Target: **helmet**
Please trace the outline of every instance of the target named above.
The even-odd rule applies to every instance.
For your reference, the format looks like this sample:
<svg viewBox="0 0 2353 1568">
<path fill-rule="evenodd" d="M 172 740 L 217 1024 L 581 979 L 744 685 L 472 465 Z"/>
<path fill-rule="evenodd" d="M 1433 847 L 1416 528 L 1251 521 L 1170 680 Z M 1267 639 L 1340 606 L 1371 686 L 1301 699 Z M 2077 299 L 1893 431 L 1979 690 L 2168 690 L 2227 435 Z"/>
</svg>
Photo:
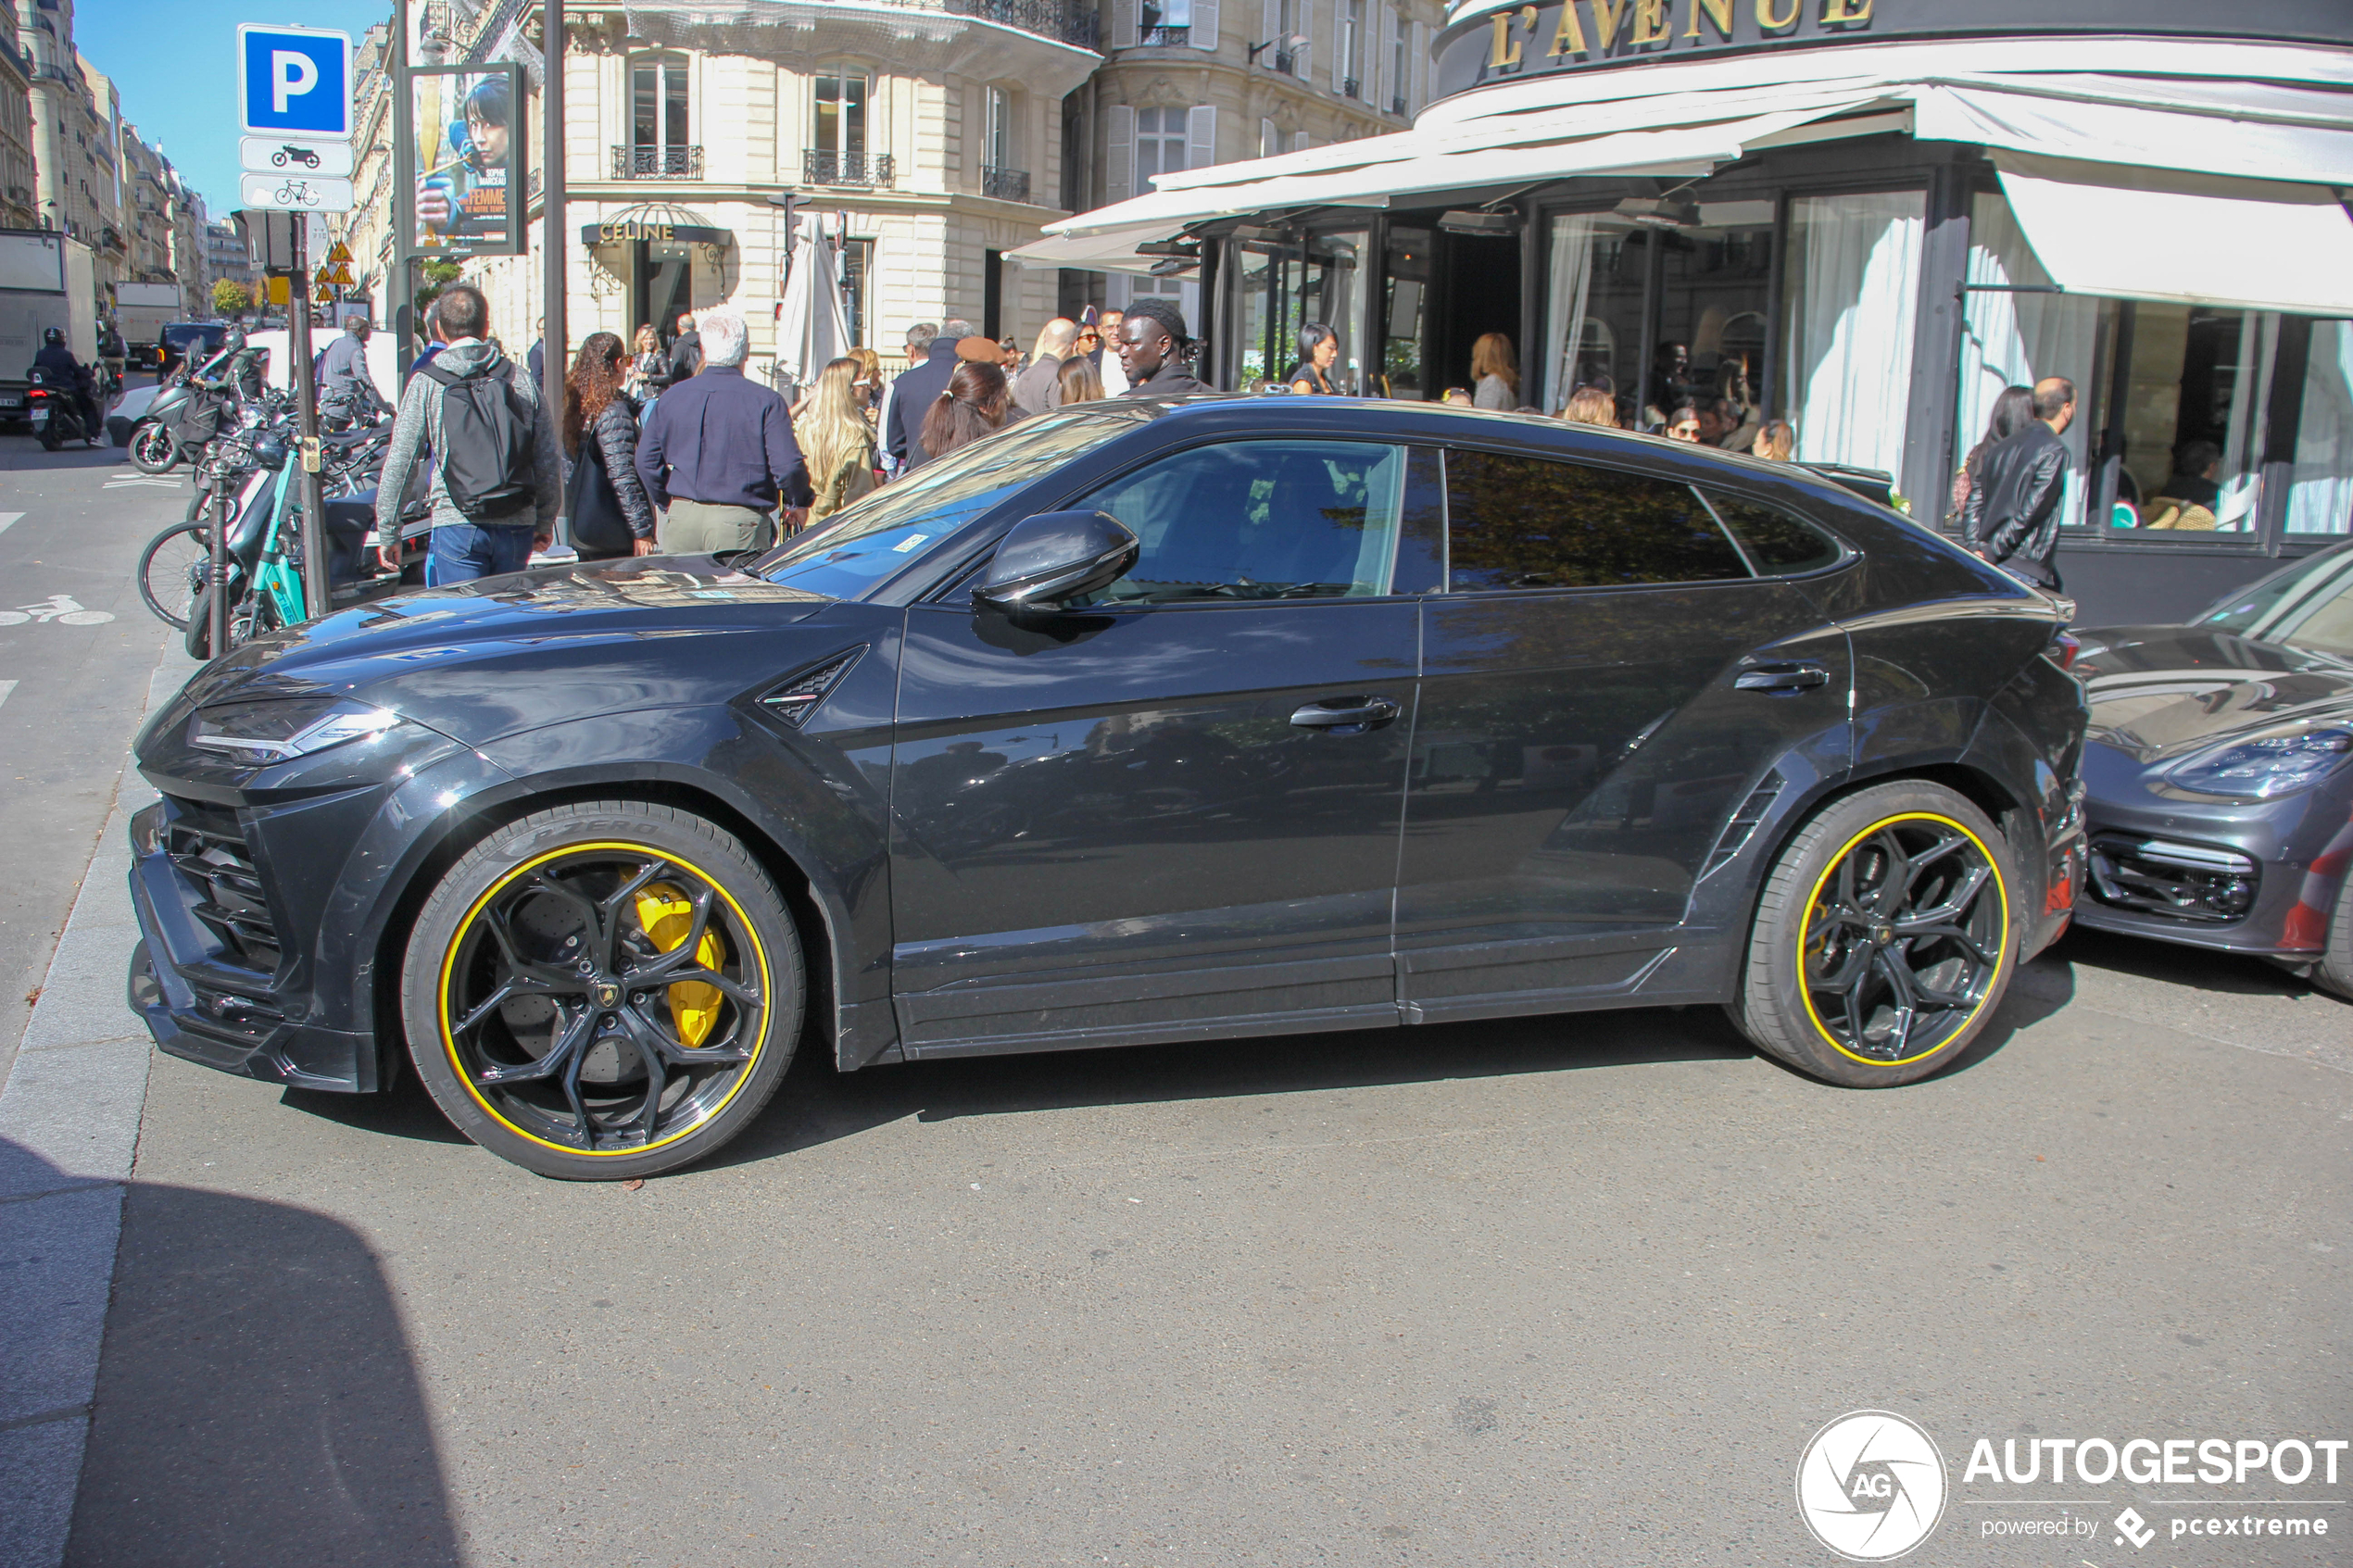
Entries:
<svg viewBox="0 0 2353 1568">
<path fill-rule="evenodd" d="M 66 340 L 62 329 L 53 326 L 44 330 L 44 342 L 45 345 L 62 345 Z"/>
<path fill-rule="evenodd" d="M 232 324 L 224 332 L 220 347 L 221 352 L 234 353 L 243 350 L 247 345 L 246 333 L 241 326 Z"/>
<path fill-rule="evenodd" d="M 275 435 L 266 435 L 255 444 L 253 450 L 256 458 L 261 467 L 273 471 L 283 469 L 289 456 L 289 449 L 285 442 Z"/>
</svg>

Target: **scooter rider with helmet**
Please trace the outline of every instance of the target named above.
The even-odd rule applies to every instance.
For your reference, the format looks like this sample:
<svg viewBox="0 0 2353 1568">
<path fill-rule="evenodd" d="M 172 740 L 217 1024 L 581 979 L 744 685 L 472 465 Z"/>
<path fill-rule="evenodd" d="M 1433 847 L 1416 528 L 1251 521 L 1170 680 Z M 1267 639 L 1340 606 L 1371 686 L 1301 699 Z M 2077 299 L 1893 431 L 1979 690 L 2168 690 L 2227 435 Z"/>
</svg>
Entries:
<svg viewBox="0 0 2353 1568">
<path fill-rule="evenodd" d="M 67 345 L 63 330 L 53 326 L 44 332 L 44 346 L 36 354 L 34 366 L 66 376 L 73 389 L 85 432 L 96 433 L 99 428 L 89 370 L 79 362 Z"/>
</svg>

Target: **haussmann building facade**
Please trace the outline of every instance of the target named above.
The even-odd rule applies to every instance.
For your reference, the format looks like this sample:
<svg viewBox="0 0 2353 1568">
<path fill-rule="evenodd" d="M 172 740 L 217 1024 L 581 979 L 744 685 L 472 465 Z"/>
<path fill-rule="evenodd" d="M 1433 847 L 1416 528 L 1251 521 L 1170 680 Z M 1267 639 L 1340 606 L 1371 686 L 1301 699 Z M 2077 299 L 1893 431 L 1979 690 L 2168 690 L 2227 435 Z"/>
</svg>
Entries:
<svg viewBox="0 0 2353 1568">
<path fill-rule="evenodd" d="M 1531 5 L 1467 0 L 1430 43 L 1428 102 L 1407 131 L 1169 175 L 1126 201 L 1050 225 L 1025 262 L 1190 280 L 1210 379 L 1246 391 L 1281 374 L 1302 320 L 1336 329 L 1346 390 L 1418 399 L 1469 383 L 1472 342 L 1498 331 L 1517 345 L 1524 402 L 1554 412 L 1575 386 L 1605 377 L 1631 410 L 1729 395 L 1795 426 L 1800 459 L 1885 473 L 1919 522 L 1947 526 L 1952 478 L 2005 386 L 2063 374 L 2080 389 L 2060 567 L 2085 622 L 2181 618 L 2278 563 L 2347 536 L 2353 503 L 2353 230 L 2339 188 L 2353 187 L 2353 32 L 2342 0 L 1579 0 Z M 2211 530 L 2160 528 L 2142 505 L 2209 446 L 2220 457 Z"/>
</svg>

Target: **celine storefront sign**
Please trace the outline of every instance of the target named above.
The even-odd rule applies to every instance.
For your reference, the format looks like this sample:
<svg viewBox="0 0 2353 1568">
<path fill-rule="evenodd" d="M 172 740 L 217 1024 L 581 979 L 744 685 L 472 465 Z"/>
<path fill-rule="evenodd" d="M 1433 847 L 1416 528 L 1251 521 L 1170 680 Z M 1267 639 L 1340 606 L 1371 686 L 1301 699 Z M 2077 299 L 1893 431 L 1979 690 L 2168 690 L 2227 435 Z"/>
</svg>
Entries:
<svg viewBox="0 0 2353 1568">
<path fill-rule="evenodd" d="M 1692 55 L 1897 40 L 2118 34 L 2232 38 L 2340 44 L 2347 39 L 2345 0 L 2237 0 L 2226 8 L 2200 0 L 1554 0 L 1473 13 L 1442 31 L 1434 53 L 1434 97 L 1528 76 L 1620 66 Z"/>
<path fill-rule="evenodd" d="M 733 232 L 716 227 L 688 225 L 641 219 L 625 218 L 582 226 L 581 242 L 591 246 L 637 242 L 721 245 L 733 241 Z"/>
</svg>

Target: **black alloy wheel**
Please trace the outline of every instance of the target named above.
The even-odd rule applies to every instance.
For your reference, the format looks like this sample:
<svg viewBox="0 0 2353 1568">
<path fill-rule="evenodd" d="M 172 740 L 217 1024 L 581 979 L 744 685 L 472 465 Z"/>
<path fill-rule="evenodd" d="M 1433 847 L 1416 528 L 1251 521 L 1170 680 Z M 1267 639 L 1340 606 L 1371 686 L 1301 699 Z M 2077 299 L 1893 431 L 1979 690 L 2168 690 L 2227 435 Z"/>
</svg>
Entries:
<svg viewBox="0 0 2353 1568">
<path fill-rule="evenodd" d="M 1950 1062 L 1981 1032 L 2007 988 L 2016 960 L 2007 847 L 1991 822 L 1967 799 L 1939 785 L 1909 782 L 1870 788 L 1833 802 L 1805 825 L 1779 856 L 1761 895 L 1736 1022 L 1761 1047 L 1806 1071 L 1849 1086 L 1882 1086 L 1914 1081 Z"/>
<path fill-rule="evenodd" d="M 127 455 L 133 467 L 143 473 L 156 475 L 167 472 L 177 464 L 179 458 L 178 445 L 160 421 L 150 420 L 140 423 L 134 428 L 127 448 Z"/>
<path fill-rule="evenodd" d="M 734 838 L 698 816 L 633 801 L 563 806 L 508 825 L 459 860 L 430 897 L 409 939 L 403 1003 L 412 1060 L 445 1113 L 477 1144 L 540 1173 L 569 1179 L 612 1180 L 641 1176 L 698 1160 L 736 1135 L 775 1090 L 799 1032 L 803 991 L 798 937 L 770 880 Z"/>
<path fill-rule="evenodd" d="M 210 532 L 203 522 L 184 522 L 166 530 L 149 543 L 140 559 L 137 580 L 140 594 L 150 611 L 171 627 L 184 632 L 190 624 L 189 609 L 204 588 L 210 558 Z"/>
</svg>

